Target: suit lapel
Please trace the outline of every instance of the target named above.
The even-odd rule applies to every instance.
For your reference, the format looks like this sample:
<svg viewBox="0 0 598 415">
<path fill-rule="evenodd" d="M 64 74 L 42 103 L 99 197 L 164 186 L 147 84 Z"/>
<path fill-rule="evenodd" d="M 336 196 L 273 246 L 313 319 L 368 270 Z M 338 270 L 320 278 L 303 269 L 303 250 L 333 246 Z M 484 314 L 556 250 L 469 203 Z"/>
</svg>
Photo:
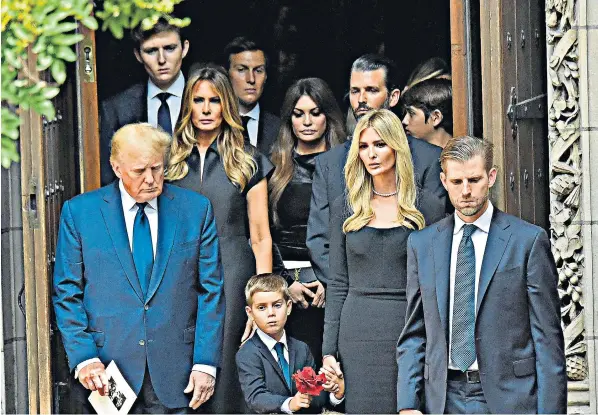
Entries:
<svg viewBox="0 0 598 415">
<path fill-rule="evenodd" d="M 492 219 L 489 232 L 480 274 L 476 307 L 476 315 L 479 310 L 481 304 L 496 270 L 502 258 L 512 233 L 508 230 L 509 224 L 505 219 L 502 212 L 495 208 L 495 212 Z"/>
<path fill-rule="evenodd" d="M 444 224 L 438 226 L 438 239 L 434 243 L 433 253 L 436 284 L 436 292 L 439 314 L 445 334 L 445 338 L 448 344 L 448 337 L 449 329 L 448 324 L 449 320 L 448 316 L 449 308 L 449 295 L 450 273 L 451 251 L 454 226 L 454 214 L 442 223 Z"/>
<path fill-rule="evenodd" d="M 259 337 L 260 336 L 255 332 L 251 339 L 258 348 L 263 357 L 269 362 L 274 369 L 277 374 L 284 385 L 288 388 L 284 375 L 280 366 L 273 356 L 271 352 Z"/>
<path fill-rule="evenodd" d="M 298 356 L 297 355 L 298 352 L 295 343 L 294 339 L 293 339 L 287 335 L 287 343 L 289 351 L 289 364 L 291 379 L 291 392 L 293 393 L 297 392 L 295 390 L 294 383 L 292 379 L 292 375 L 303 368 L 297 367 Z"/>
<path fill-rule="evenodd" d="M 112 241 L 117 256 L 122 266 L 126 276 L 133 289 L 141 301 L 143 301 L 143 295 L 133 260 L 124 217 L 123 209 L 117 180 L 112 185 L 104 188 L 104 202 L 100 208 L 108 232 Z"/>
<path fill-rule="evenodd" d="M 265 126 L 264 119 L 264 114 L 262 109 L 260 109 L 260 114 L 258 120 L 258 125 L 256 145 L 255 147 L 262 153 L 267 155 L 269 153 L 269 149 L 265 148 L 264 143 L 265 139 L 264 130 Z"/>
<path fill-rule="evenodd" d="M 158 198 L 158 234 L 156 251 L 156 255 L 148 288 L 148 294 L 146 300 L 147 304 L 155 293 L 163 277 L 168 260 L 172 250 L 174 239 L 179 221 L 178 219 L 180 210 L 176 206 L 173 193 L 169 192 L 168 185 L 165 184 L 163 192 Z"/>
</svg>

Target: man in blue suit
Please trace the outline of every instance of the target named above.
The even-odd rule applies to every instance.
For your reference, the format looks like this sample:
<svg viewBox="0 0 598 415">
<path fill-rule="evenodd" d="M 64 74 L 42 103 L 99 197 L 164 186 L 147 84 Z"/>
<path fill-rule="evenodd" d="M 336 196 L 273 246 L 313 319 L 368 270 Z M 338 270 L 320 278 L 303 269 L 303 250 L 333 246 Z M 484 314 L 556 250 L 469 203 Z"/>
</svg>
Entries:
<svg viewBox="0 0 598 415">
<path fill-rule="evenodd" d="M 558 278 L 548 236 L 543 229 L 500 211 L 488 200 L 489 190 L 495 182 L 497 171 L 492 166 L 492 144 L 470 136 L 449 140 L 441 156 L 442 170 L 441 179 L 455 208 L 454 214 L 421 231 L 412 233 L 408 243 L 408 271 L 406 324 L 397 345 L 398 375 L 398 410 L 403 413 L 495 413 L 567 413 L 567 384 L 563 334 L 560 322 L 560 307 L 557 289 Z"/>
<path fill-rule="evenodd" d="M 148 124 L 130 124 L 118 130 L 112 140 L 111 164 L 119 180 L 100 189 L 80 195 L 66 202 L 62 210 L 56 257 L 53 299 L 57 320 L 71 369 L 85 389 L 108 392 L 104 365 L 113 360 L 138 397 L 131 411 L 142 413 L 185 413 L 187 405 L 195 409 L 209 399 L 213 392 L 217 367 L 220 363 L 224 318 L 223 280 L 216 227 L 211 204 L 206 198 L 194 192 L 163 184 L 170 139 L 169 135 Z M 191 398 L 184 395 L 193 392 Z"/>
</svg>

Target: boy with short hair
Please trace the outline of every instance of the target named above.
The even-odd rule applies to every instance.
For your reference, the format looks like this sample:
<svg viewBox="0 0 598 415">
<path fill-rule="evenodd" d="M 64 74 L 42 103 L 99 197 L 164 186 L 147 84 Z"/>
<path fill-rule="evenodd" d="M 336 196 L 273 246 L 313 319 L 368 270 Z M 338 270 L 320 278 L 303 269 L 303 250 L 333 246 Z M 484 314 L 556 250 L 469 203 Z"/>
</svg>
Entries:
<svg viewBox="0 0 598 415">
<path fill-rule="evenodd" d="M 320 412 L 327 400 L 324 392 L 315 397 L 298 392 L 291 375 L 307 366 L 317 369 L 313 358 L 307 344 L 286 335 L 284 327 L 292 307 L 287 284 L 284 278 L 275 274 L 261 274 L 251 278 L 246 285 L 245 294 L 247 303 L 246 311 L 250 319 L 254 321 L 257 327 L 256 332 L 237 352 L 236 359 L 240 382 L 244 397 L 249 410 L 256 413 L 269 413 Z M 326 372 L 327 382 L 323 385 L 325 391 L 330 392 L 330 401 L 334 406 L 344 399 L 344 380 Z"/>
<path fill-rule="evenodd" d="M 405 128 L 406 133 L 412 136 L 438 146 L 444 148 L 448 142 L 452 137 L 453 132 L 452 99 L 452 84 L 451 80 L 445 79 L 429 79 L 415 85 L 407 90 L 402 97 L 402 102 L 406 112 L 402 121 Z"/>
</svg>

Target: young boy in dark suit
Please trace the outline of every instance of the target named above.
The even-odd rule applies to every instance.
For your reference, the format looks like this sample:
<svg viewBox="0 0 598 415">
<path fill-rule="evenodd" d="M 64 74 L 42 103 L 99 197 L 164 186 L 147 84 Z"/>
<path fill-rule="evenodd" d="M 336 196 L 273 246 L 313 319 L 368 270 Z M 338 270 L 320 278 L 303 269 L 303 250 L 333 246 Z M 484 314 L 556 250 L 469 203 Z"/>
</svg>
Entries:
<svg viewBox="0 0 598 415">
<path fill-rule="evenodd" d="M 251 278 L 246 285 L 245 293 L 247 304 L 246 311 L 250 319 L 254 321 L 257 327 L 256 332 L 237 352 L 236 359 L 240 382 L 244 397 L 249 410 L 256 413 L 291 413 L 299 412 L 319 413 L 328 399 L 324 392 L 315 397 L 298 392 L 291 375 L 307 366 L 316 369 L 313 357 L 307 345 L 300 341 L 286 335 L 284 327 L 291 310 L 292 303 L 288 291 L 288 287 L 284 278 L 275 274 L 261 274 Z M 323 385 L 325 391 L 330 393 L 330 400 L 333 405 L 339 404 L 344 399 L 344 379 L 340 379 L 331 373 L 321 372 L 326 374 L 327 382 Z"/>
</svg>

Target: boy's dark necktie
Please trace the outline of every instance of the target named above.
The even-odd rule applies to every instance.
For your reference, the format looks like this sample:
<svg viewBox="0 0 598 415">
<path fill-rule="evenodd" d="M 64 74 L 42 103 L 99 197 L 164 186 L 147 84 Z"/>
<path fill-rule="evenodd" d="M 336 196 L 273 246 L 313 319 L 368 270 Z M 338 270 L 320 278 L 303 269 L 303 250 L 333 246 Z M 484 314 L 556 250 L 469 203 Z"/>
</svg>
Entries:
<svg viewBox="0 0 598 415">
<path fill-rule="evenodd" d="M 288 387 L 291 388 L 291 377 L 289 365 L 284 355 L 284 347 L 283 343 L 279 342 L 275 346 L 276 354 L 277 352 L 278 362 L 281 368 L 286 381 Z"/>
<path fill-rule="evenodd" d="M 170 111 L 169 106 L 167 100 L 172 94 L 166 92 L 162 92 L 157 95 L 158 99 L 162 102 L 158 110 L 158 114 L 157 121 L 158 119 L 158 124 L 164 131 L 170 135 L 172 135 L 172 125 Z"/>
<path fill-rule="evenodd" d="M 133 248 L 132 250 L 134 263 L 142 290 L 144 296 L 147 296 L 147 290 L 152 271 L 154 259 L 153 256 L 153 247 L 149 222 L 144 210 L 148 203 L 137 203 L 138 209 L 134 222 L 133 233 Z"/>
<path fill-rule="evenodd" d="M 474 334 L 475 326 L 475 292 L 476 262 L 474 246 L 470 236 L 477 228 L 475 224 L 464 225 L 462 238 L 458 248 L 455 277 L 452 328 L 451 355 L 452 361 L 455 366 L 464 372 L 473 364 L 476 358 L 476 354 Z"/>
</svg>

